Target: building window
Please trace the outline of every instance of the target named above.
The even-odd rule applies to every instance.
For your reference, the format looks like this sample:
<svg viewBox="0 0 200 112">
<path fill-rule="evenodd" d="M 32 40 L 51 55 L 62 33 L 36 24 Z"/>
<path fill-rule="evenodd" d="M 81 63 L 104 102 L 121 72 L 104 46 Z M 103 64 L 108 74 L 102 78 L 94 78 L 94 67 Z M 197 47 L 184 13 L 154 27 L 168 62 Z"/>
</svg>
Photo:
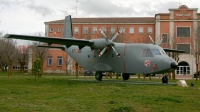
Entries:
<svg viewBox="0 0 200 112">
<path fill-rule="evenodd" d="M 53 28 L 49 28 L 49 31 L 52 32 L 53 32 L 54 29 Z"/>
<path fill-rule="evenodd" d="M 27 70 L 29 68 L 27 66 L 23 66 L 22 68 L 23 70 Z"/>
<path fill-rule="evenodd" d="M 143 28 L 144 27 L 139 27 L 139 34 L 143 34 L 144 33 Z"/>
<path fill-rule="evenodd" d="M 134 34 L 134 27 L 129 27 L 129 32 L 130 34 Z"/>
<path fill-rule="evenodd" d="M 190 54 L 190 44 L 177 44 L 177 49 L 180 50 L 184 50 L 186 52 L 184 53 Z"/>
<path fill-rule="evenodd" d="M 113 35 L 116 31 L 115 27 L 111 27 L 111 32 Z"/>
<path fill-rule="evenodd" d="M 168 35 L 166 34 L 162 34 L 163 41 L 161 42 L 164 43 L 168 43 Z"/>
<path fill-rule="evenodd" d="M 190 37 L 190 27 L 177 27 L 177 37 Z"/>
<path fill-rule="evenodd" d="M 148 34 L 152 34 L 152 27 L 148 27 Z"/>
<path fill-rule="evenodd" d="M 106 32 L 107 31 L 105 27 L 101 27 L 103 28 L 101 29 L 105 34 Z"/>
<path fill-rule="evenodd" d="M 57 32 L 61 32 L 61 28 L 59 26 L 57 29 Z"/>
<path fill-rule="evenodd" d="M 13 70 L 19 70 L 21 68 L 18 66 L 13 66 Z"/>
<path fill-rule="evenodd" d="M 62 58 L 63 57 L 59 56 L 57 58 L 57 64 L 58 66 L 62 66 Z"/>
<path fill-rule="evenodd" d="M 47 59 L 47 64 L 48 66 L 52 66 L 52 56 L 48 56 Z"/>
<path fill-rule="evenodd" d="M 84 27 L 84 34 L 88 34 L 88 27 Z"/>
<path fill-rule="evenodd" d="M 77 34 L 79 33 L 79 28 L 78 27 L 74 27 L 74 33 Z"/>
<path fill-rule="evenodd" d="M 97 27 L 93 27 L 93 34 L 97 34 Z"/>
<path fill-rule="evenodd" d="M 125 28 L 124 27 L 120 27 L 120 33 L 124 34 L 125 32 Z"/>
</svg>

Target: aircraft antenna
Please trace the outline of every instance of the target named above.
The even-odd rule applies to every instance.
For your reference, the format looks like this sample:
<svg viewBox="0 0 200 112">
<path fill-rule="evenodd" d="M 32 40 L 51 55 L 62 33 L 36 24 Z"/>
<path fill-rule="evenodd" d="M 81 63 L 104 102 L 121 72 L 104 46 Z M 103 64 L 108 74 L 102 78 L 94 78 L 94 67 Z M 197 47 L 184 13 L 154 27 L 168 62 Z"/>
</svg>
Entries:
<svg viewBox="0 0 200 112">
<path fill-rule="evenodd" d="M 77 17 L 77 4 L 78 0 L 76 0 L 76 19 Z"/>
<path fill-rule="evenodd" d="M 180 1 L 182 0 L 179 0 L 177 3 L 179 4 L 179 8 L 182 2 Z"/>
</svg>

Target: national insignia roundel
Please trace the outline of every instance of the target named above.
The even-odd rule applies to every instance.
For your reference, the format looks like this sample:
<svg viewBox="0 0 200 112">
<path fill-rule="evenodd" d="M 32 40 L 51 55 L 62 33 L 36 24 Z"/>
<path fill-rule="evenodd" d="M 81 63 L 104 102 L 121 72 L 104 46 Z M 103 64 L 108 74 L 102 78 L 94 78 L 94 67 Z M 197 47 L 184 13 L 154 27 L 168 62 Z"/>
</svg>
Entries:
<svg viewBox="0 0 200 112">
<path fill-rule="evenodd" d="M 144 65 L 147 67 L 151 66 L 150 65 L 150 60 L 145 60 Z"/>
</svg>

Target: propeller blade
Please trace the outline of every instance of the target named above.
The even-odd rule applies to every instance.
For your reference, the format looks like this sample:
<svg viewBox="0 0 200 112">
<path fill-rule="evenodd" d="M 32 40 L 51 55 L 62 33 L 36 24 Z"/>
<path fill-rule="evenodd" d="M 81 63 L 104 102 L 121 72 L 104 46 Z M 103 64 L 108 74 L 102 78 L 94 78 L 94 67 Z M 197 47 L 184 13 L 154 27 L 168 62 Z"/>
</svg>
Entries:
<svg viewBox="0 0 200 112">
<path fill-rule="evenodd" d="M 115 53 L 117 57 L 120 57 L 120 54 L 117 52 L 113 46 L 111 46 Z"/>
<path fill-rule="evenodd" d="M 158 44 L 158 46 L 161 44 L 164 38 L 165 37 L 163 37 Z"/>
<path fill-rule="evenodd" d="M 101 57 L 107 48 L 106 46 L 101 52 L 100 51 L 99 57 Z"/>
<path fill-rule="evenodd" d="M 108 40 L 108 38 L 107 37 L 101 29 L 99 29 L 101 33 L 104 37 L 107 42 Z"/>
<path fill-rule="evenodd" d="M 120 31 L 119 31 L 112 37 L 111 42 L 120 34 Z"/>
<path fill-rule="evenodd" d="M 155 46 L 155 43 L 149 34 L 149 37 L 153 45 L 154 44 Z"/>
</svg>

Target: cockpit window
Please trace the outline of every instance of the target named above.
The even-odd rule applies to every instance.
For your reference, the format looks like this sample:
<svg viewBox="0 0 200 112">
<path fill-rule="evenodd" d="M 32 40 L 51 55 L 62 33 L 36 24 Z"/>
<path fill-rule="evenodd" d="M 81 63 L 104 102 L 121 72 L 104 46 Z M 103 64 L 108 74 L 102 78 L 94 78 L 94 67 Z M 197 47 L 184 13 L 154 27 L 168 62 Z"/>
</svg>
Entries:
<svg viewBox="0 0 200 112">
<path fill-rule="evenodd" d="M 141 57 L 153 57 L 152 53 L 150 49 L 143 49 L 141 52 Z"/>
<path fill-rule="evenodd" d="M 157 49 L 151 49 L 152 53 L 155 55 L 161 55 L 161 52 Z"/>
<path fill-rule="evenodd" d="M 161 54 L 165 54 L 166 56 L 166 52 L 164 50 L 160 50 Z"/>
</svg>

